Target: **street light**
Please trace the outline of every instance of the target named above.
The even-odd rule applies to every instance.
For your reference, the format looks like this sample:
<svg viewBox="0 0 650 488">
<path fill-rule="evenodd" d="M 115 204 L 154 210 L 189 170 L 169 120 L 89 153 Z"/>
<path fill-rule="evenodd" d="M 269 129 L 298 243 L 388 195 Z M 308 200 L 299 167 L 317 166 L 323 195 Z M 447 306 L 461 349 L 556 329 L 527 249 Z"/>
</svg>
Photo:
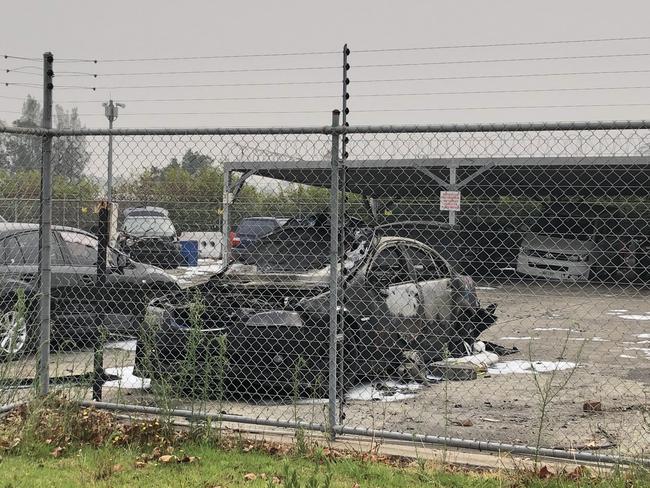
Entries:
<svg viewBox="0 0 650 488">
<path fill-rule="evenodd" d="M 105 110 L 105 114 L 109 122 L 109 129 L 113 129 L 113 123 L 118 117 L 119 108 L 125 108 L 125 104 L 121 103 L 114 103 L 112 99 L 107 103 L 103 103 Z M 109 134 L 108 151 L 107 192 L 107 200 L 110 205 L 112 201 L 112 134 Z"/>
</svg>

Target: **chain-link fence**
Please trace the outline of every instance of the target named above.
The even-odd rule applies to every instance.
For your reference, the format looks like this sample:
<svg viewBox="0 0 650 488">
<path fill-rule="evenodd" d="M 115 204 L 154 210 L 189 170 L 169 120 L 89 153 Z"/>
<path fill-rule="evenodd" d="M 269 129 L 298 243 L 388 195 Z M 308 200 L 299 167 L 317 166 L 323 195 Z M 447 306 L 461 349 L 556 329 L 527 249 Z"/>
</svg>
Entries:
<svg viewBox="0 0 650 488">
<path fill-rule="evenodd" d="M 466 127 L 337 127 L 276 129 L 84 131 L 0 131 L 0 149 L 11 149 L 15 163 L 0 171 L 0 207 L 7 222 L 0 224 L 3 307 L 0 333 L 2 404 L 30 399 L 35 378 L 40 378 L 39 391 L 60 390 L 80 401 L 100 401 L 106 407 L 224 423 L 247 423 L 448 444 L 455 447 L 550 453 L 594 459 L 595 454 L 645 457 L 649 448 L 650 328 L 650 155 L 650 124 L 644 122 Z M 41 139 L 53 137 L 52 184 L 40 186 L 40 172 L 24 163 L 40 156 Z M 51 212 L 53 227 L 48 239 L 38 231 Z M 112 179 L 107 179 L 109 137 L 112 141 Z M 50 343 L 35 354 L 43 337 Z"/>
</svg>

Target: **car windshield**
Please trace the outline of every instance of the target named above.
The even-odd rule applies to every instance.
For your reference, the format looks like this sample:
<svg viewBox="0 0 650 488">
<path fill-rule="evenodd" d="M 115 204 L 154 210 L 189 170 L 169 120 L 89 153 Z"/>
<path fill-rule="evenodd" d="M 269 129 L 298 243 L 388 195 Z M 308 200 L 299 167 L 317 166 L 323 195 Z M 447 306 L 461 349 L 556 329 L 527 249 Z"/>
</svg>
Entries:
<svg viewBox="0 0 650 488">
<path fill-rule="evenodd" d="M 138 236 L 160 236 L 167 237 L 174 236 L 176 232 L 172 222 L 169 218 L 160 216 L 143 216 L 141 217 L 135 216 L 133 217 L 128 217 L 124 222 L 123 231 L 128 234 Z"/>
<path fill-rule="evenodd" d="M 583 241 L 587 241 L 593 238 L 595 234 L 595 228 L 588 220 L 582 219 L 577 219 L 570 217 L 556 217 L 552 218 L 546 217 L 540 217 L 531 227 L 531 232 L 535 234 L 558 238 L 571 239 L 577 239 Z"/>
<path fill-rule="evenodd" d="M 279 224 L 273 219 L 243 219 L 240 223 L 237 229 L 237 234 L 240 235 L 261 236 L 272 232 Z"/>
</svg>

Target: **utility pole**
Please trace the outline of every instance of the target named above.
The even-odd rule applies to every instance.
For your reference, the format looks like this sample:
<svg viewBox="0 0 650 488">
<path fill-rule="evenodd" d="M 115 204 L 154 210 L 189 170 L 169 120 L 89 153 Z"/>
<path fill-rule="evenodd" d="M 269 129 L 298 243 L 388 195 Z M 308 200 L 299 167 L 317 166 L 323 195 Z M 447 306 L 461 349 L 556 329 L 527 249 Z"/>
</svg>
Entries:
<svg viewBox="0 0 650 488">
<path fill-rule="evenodd" d="M 113 181 L 112 169 L 113 163 L 112 138 L 112 134 L 109 134 L 108 145 L 108 160 L 107 183 L 107 200 L 109 204 L 112 202 L 112 187 Z M 119 108 L 125 108 L 125 104 L 120 103 L 116 103 L 112 100 L 108 100 L 110 102 L 102 104 L 105 108 L 105 114 L 109 122 L 109 129 L 113 130 L 113 122 L 118 118 Z"/>
</svg>

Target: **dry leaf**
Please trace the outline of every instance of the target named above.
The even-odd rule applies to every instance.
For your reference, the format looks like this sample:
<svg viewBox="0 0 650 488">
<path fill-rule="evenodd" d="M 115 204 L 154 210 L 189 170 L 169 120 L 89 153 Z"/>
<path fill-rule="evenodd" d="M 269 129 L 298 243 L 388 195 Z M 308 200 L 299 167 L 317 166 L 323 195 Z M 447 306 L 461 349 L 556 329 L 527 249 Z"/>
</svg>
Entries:
<svg viewBox="0 0 650 488">
<path fill-rule="evenodd" d="M 275 476 L 272 479 L 272 483 L 277 485 L 281 484 L 281 479 L 279 477 Z"/>
<path fill-rule="evenodd" d="M 577 466 L 574 470 L 566 475 L 568 479 L 575 481 L 577 481 L 584 477 L 588 476 L 589 472 L 588 468 L 584 466 Z"/>
<path fill-rule="evenodd" d="M 138 468 L 144 468 L 146 465 L 146 463 L 142 461 L 136 461 L 135 463 L 135 467 Z"/>
<path fill-rule="evenodd" d="M 123 471 L 124 468 L 123 467 L 121 464 L 117 464 L 112 467 L 112 471 L 113 473 L 117 473 Z"/>
<path fill-rule="evenodd" d="M 56 458 L 60 457 L 63 453 L 65 448 L 61 447 L 56 447 L 51 453 L 52 456 Z"/>
<path fill-rule="evenodd" d="M 583 411 L 586 412 L 600 412 L 603 410 L 601 401 L 595 401 L 591 400 L 593 401 L 588 401 L 583 404 Z"/>
<path fill-rule="evenodd" d="M 167 463 L 176 462 L 178 461 L 178 458 L 176 456 L 167 454 L 159 457 L 158 460 L 160 462 L 167 464 Z"/>
<path fill-rule="evenodd" d="M 538 475 L 540 479 L 544 479 L 548 478 L 553 475 L 552 474 L 551 470 L 545 465 L 540 468 Z"/>
<path fill-rule="evenodd" d="M 257 475 L 254 473 L 248 473 L 244 475 L 244 480 L 247 481 L 254 481 L 257 479 Z"/>
</svg>

